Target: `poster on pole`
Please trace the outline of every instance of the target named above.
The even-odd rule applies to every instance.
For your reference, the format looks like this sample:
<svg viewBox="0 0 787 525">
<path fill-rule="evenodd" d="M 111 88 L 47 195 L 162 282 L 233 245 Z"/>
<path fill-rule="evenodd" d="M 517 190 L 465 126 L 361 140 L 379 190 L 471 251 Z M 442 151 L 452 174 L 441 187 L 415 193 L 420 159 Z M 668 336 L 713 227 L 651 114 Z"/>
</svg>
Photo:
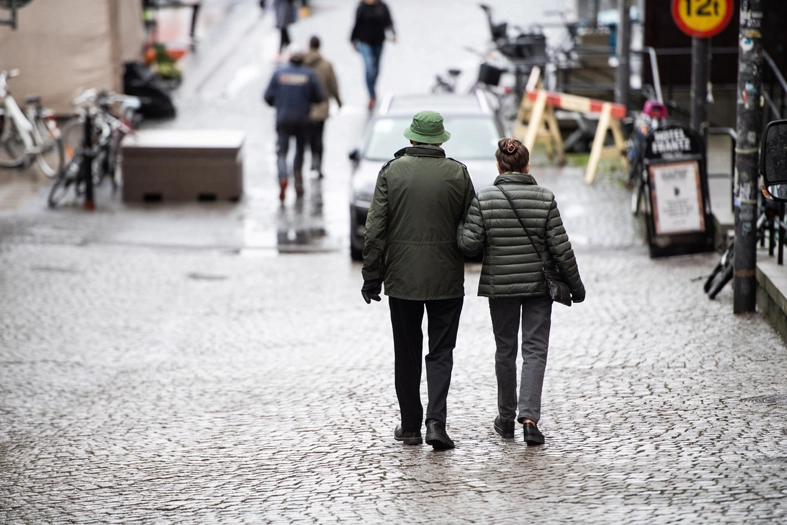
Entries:
<svg viewBox="0 0 787 525">
<path fill-rule="evenodd" d="M 649 166 L 649 171 L 653 217 L 656 235 L 697 232 L 703 232 L 705 228 L 705 222 L 699 166 L 696 161 Z"/>
</svg>

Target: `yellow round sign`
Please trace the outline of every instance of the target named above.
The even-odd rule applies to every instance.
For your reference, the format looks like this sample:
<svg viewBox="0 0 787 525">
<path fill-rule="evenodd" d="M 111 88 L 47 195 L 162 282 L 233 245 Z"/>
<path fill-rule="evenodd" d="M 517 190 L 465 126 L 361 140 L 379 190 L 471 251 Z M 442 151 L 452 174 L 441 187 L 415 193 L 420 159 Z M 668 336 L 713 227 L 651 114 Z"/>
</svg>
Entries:
<svg viewBox="0 0 787 525">
<path fill-rule="evenodd" d="M 699 38 L 709 38 L 721 32 L 729 23 L 732 17 L 734 8 L 732 0 L 672 0 L 672 16 L 679 28 L 689 36 Z"/>
</svg>

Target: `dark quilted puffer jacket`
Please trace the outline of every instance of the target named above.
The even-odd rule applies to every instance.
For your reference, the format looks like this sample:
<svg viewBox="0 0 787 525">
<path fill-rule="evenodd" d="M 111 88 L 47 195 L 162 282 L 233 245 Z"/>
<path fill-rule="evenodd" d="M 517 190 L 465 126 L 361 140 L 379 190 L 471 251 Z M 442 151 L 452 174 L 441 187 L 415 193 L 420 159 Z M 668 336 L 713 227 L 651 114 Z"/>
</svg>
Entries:
<svg viewBox="0 0 787 525">
<path fill-rule="evenodd" d="M 459 227 L 457 236 L 459 249 L 466 255 L 471 256 L 483 253 L 483 262 L 478 295 L 490 297 L 544 296 L 548 293 L 541 269 L 543 265 L 500 187 L 504 188 L 516 207 L 530 234 L 545 260 L 554 260 L 567 283 L 574 299 L 581 300 L 585 298 L 585 289 L 580 277 L 573 251 L 561 219 L 553 193 L 547 189 L 539 186 L 531 174 L 505 173 L 496 178 L 494 185 L 481 189 L 473 200 L 465 220 Z"/>
</svg>

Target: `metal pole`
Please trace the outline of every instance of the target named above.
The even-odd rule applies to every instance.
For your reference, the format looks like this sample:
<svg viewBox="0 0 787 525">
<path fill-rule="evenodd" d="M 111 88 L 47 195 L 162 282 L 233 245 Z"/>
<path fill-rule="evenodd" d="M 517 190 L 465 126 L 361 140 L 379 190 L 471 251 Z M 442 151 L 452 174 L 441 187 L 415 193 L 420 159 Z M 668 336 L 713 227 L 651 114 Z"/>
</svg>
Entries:
<svg viewBox="0 0 787 525">
<path fill-rule="evenodd" d="M 617 32 L 616 52 L 618 60 L 618 66 L 616 72 L 615 101 L 623 106 L 628 107 L 629 103 L 630 81 L 630 58 L 631 36 L 631 21 L 629 11 L 630 0 L 619 0 L 618 7 L 618 13 L 619 17 Z"/>
<path fill-rule="evenodd" d="M 662 92 L 660 75 L 656 50 L 652 47 L 643 47 L 643 50 L 647 51 L 649 55 L 651 65 L 651 69 L 653 77 L 654 88 L 657 100 L 661 103 L 664 103 L 663 95 Z"/>
<path fill-rule="evenodd" d="M 763 50 L 761 32 L 765 0 L 742 0 L 740 15 L 740 35 L 739 72 L 737 94 L 737 133 L 735 185 L 734 194 L 736 198 L 735 222 L 734 293 L 733 305 L 734 313 L 754 312 L 756 308 L 756 281 L 757 217 L 759 145 L 762 132 L 763 104 L 762 81 Z"/>
<path fill-rule="evenodd" d="M 708 126 L 707 117 L 707 89 L 709 77 L 710 61 L 710 39 L 704 38 L 692 38 L 692 68 L 691 91 L 691 128 L 703 135 L 703 129 Z"/>
<path fill-rule="evenodd" d="M 92 140 L 92 117 L 90 113 L 90 109 L 88 109 L 85 115 L 83 145 L 83 155 L 80 177 L 85 182 L 85 197 L 83 205 L 83 209 L 88 210 L 95 210 L 93 179 L 92 176 L 92 167 L 94 158 Z"/>
<path fill-rule="evenodd" d="M 599 0 L 591 0 L 591 11 L 590 16 L 591 14 L 590 27 L 594 29 L 598 28 L 597 27 L 597 23 L 599 10 Z"/>
</svg>

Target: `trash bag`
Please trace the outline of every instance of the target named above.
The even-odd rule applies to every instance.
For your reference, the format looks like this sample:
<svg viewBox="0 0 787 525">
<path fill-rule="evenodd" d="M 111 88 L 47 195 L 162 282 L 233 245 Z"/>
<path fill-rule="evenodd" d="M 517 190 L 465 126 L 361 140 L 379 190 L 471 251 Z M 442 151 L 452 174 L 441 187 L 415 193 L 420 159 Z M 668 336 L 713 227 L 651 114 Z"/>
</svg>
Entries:
<svg viewBox="0 0 787 525">
<path fill-rule="evenodd" d="M 150 68 L 139 62 L 126 62 L 124 74 L 124 94 L 135 96 L 140 99 L 140 105 L 139 112 L 146 118 L 171 118 L 176 116 L 176 110 L 169 91 L 165 85 Z"/>
</svg>

